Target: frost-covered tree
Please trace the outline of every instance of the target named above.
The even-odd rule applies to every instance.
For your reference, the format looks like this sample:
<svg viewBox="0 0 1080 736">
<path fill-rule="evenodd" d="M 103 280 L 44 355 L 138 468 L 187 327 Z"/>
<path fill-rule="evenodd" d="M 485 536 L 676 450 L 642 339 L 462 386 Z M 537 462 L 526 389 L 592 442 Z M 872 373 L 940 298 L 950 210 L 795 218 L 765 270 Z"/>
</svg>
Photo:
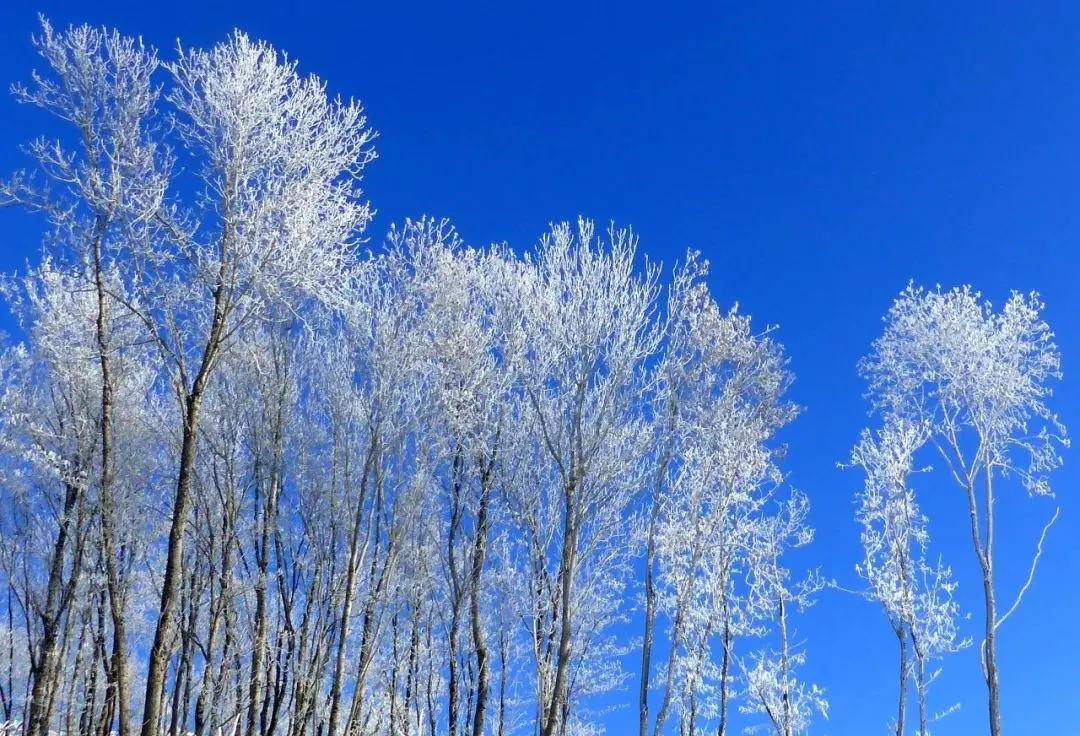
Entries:
<svg viewBox="0 0 1080 736">
<path fill-rule="evenodd" d="M 704 280 L 708 267 L 691 253 L 685 266 L 676 272 L 669 297 L 667 336 L 655 412 L 660 434 L 656 470 L 658 479 L 646 537 L 646 633 L 643 648 L 642 686 L 647 685 L 653 611 L 658 607 L 669 620 L 668 653 L 660 702 L 652 732 L 660 734 L 674 703 L 683 722 L 692 724 L 696 716 L 717 718 L 719 733 L 726 732 L 735 639 L 754 628 L 746 615 L 744 576 L 747 562 L 747 549 L 765 504 L 781 478 L 776 462 L 782 448 L 773 443 L 775 432 L 794 417 L 797 409 L 782 397 L 791 379 L 781 349 L 768 335 L 754 335 L 749 318 L 734 311 L 723 313 L 710 295 Z M 658 564 L 658 583 L 652 588 L 654 559 Z M 647 699 L 643 698 L 641 715 L 647 722 Z"/>
<path fill-rule="evenodd" d="M 157 442 L 150 432 L 147 398 L 155 377 L 139 344 L 139 331 L 117 314 L 110 315 L 105 327 L 117 350 L 111 361 L 111 404 L 119 410 L 117 439 L 110 452 L 124 464 L 104 488 L 101 476 L 102 375 L 97 343 L 98 304 L 92 280 L 82 273 L 49 261 L 4 284 L 4 293 L 27 340 L 6 350 L 3 421 L 6 525 L 0 531 L 9 541 L 5 562 L 8 584 L 25 616 L 31 650 L 31 685 L 27 728 L 46 729 L 55 702 L 64 653 L 75 597 L 92 594 L 101 616 L 114 607 L 123 627 L 134 563 L 141 557 L 143 526 L 143 478 L 161 469 L 155 465 Z M 108 662 L 104 674 L 115 691 L 123 648 L 114 625 L 112 654 L 105 654 L 104 643 L 93 654 Z M 111 539 L 119 543 L 112 577 L 106 575 L 104 553 L 111 548 L 102 537 L 107 513 L 123 523 Z M 117 703 L 109 698 L 106 713 L 114 713 Z M 34 518 L 52 518 L 50 524 L 35 524 Z M 97 634 L 106 635 L 103 622 L 98 621 Z"/>
<path fill-rule="evenodd" d="M 176 60 L 165 65 L 169 76 L 163 97 L 151 79 L 158 65 L 154 52 L 113 32 L 79 27 L 58 34 L 45 22 L 37 46 L 48 67 L 29 88 L 15 88 L 18 98 L 45 108 L 70 125 L 70 144 L 38 142 L 29 147 L 44 178 L 60 185 L 57 197 L 24 176 L 4 187 L 2 197 L 45 210 L 62 236 L 73 242 L 83 266 L 93 274 L 97 296 L 97 351 L 102 373 L 102 480 L 107 495 L 112 481 L 109 357 L 115 351 L 105 330 L 108 306 L 136 318 L 160 353 L 160 367 L 180 406 L 179 456 L 157 626 L 146 676 L 142 734 L 152 736 L 158 732 L 168 647 L 181 588 L 180 570 L 198 443 L 200 408 L 215 367 L 235 335 L 248 323 L 268 317 L 268 309 L 310 296 L 339 303 L 348 286 L 356 236 L 371 216 L 358 187 L 360 170 L 372 159 L 370 132 L 358 104 L 330 100 L 320 80 L 302 77 L 274 48 L 237 33 L 210 51 L 178 49 Z M 196 181 L 175 185 L 170 146 L 196 173 Z M 150 124 L 163 106 L 176 124 L 171 127 Z M 104 556 L 115 589 L 115 550 Z M 124 683 L 120 677 L 120 719 L 125 724 Z M 105 539 L 112 545 L 115 530 L 105 529 Z M 107 510 L 104 525 L 115 527 Z M 105 277 L 114 272 L 115 289 Z"/>
<path fill-rule="evenodd" d="M 466 248 L 448 222 L 426 218 L 409 222 L 391 234 L 392 257 L 406 261 L 416 283 L 423 314 L 417 327 L 421 344 L 419 357 L 428 401 L 430 448 L 435 446 L 447 521 L 442 538 L 442 565 L 446 583 L 448 667 L 447 728 L 452 736 L 469 723 L 474 736 L 483 734 L 490 685 L 491 665 L 481 605 L 485 592 L 484 577 L 488 539 L 496 511 L 494 498 L 502 472 L 500 466 L 503 455 L 515 453 L 510 398 L 521 341 L 521 320 L 512 298 L 516 285 L 514 259 L 496 249 Z M 472 673 L 475 703 L 468 714 L 462 714 L 463 672 Z M 467 632 L 471 647 L 460 641 Z"/>
<path fill-rule="evenodd" d="M 91 282 L 94 292 L 94 331 L 99 372 L 100 414 L 97 423 L 100 445 L 99 487 L 102 545 L 113 631 L 113 649 L 108 698 L 117 714 L 119 736 L 129 736 L 129 704 L 125 568 L 132 548 L 125 544 L 115 496 L 117 439 L 114 429 L 115 363 L 124 347 L 110 328 L 120 307 L 113 296 L 124 291 L 123 274 L 117 262 L 131 236 L 144 228 L 161 205 L 165 182 L 162 159 L 151 136 L 159 90 L 150 81 L 159 64 L 154 52 L 140 42 L 117 33 L 80 25 L 58 33 L 42 18 L 42 33 L 33 40 L 37 51 L 48 66 L 48 72 L 34 73 L 32 86 L 14 86 L 16 99 L 43 109 L 71 126 L 71 141 L 36 139 L 27 149 L 37 165 L 36 175 L 20 175 L 0 187 L 0 203 L 15 203 L 43 212 L 51 225 L 54 254 Z M 44 726 L 34 723 L 32 734 Z"/>
<path fill-rule="evenodd" d="M 613 228 L 601 239 L 590 220 L 555 224 L 533 249 L 468 245 L 445 219 L 422 217 L 391 226 L 384 242 L 360 248 L 372 213 L 359 188 L 374 138 L 358 104 L 335 98 L 282 53 L 237 31 L 215 46 L 158 52 L 119 32 L 82 26 L 57 31 L 44 20 L 35 44 L 45 66 L 15 96 L 55 117 L 58 139 L 28 145 L 34 168 L 0 185 L 0 204 L 27 208 L 46 223 L 43 257 L 0 286 L 17 331 L 0 345 L 0 733 L 131 736 L 138 722 L 143 736 L 489 736 L 598 734 L 631 680 L 627 658 L 640 656 L 639 733 L 729 733 L 747 721 L 785 736 L 806 732 L 826 707 L 823 691 L 799 675 L 806 656 L 792 619 L 823 587 L 820 574 L 793 575 L 794 551 L 810 544 L 809 499 L 787 488 L 778 433 L 798 414 L 785 395 L 792 376 L 770 329 L 755 331 L 748 315 L 719 308 L 696 253 L 672 273 L 663 305 L 663 270 L 639 257 L 635 235 Z M 995 630 L 1018 606 L 1031 577 L 1003 615 L 994 609 L 992 481 L 1016 477 L 1042 495 L 1064 431 L 1043 404 L 1058 361 L 1036 299 L 1015 297 L 996 314 L 969 293 L 907 291 L 863 367 L 885 420 L 879 433 L 865 433 L 852 458 L 868 475 L 858 502 L 866 556 L 858 568 L 901 642 L 901 721 L 909 676 L 919 695 L 920 733 L 927 733 L 926 693 L 939 658 L 960 646 L 951 570 L 929 556 L 927 529 L 909 482 L 916 452 L 936 447 L 968 497 L 987 596 L 986 672 L 996 714 Z M 641 601 L 645 635 L 634 638 Z"/>
<path fill-rule="evenodd" d="M 805 495 L 793 491 L 789 497 L 777 503 L 775 510 L 759 521 L 748 547 L 748 604 L 753 617 L 760 620 L 772 619 L 776 625 L 777 647 L 761 649 L 751 655 L 745 672 L 747 699 L 741 707 L 742 712 L 764 714 L 771 729 L 779 736 L 789 736 L 808 732 L 815 712 L 827 717 L 828 703 L 819 685 L 806 683 L 797 677 L 797 669 L 806 662 L 806 653 L 798 641 L 792 641 L 791 615 L 814 604 L 816 595 L 824 586 L 824 581 L 816 571 L 796 580 L 782 561 L 786 551 L 806 546 L 813 540 L 813 530 L 808 524 L 809 502 Z"/>
<path fill-rule="evenodd" d="M 640 397 L 645 390 L 645 361 L 659 349 L 660 333 L 652 317 L 657 292 L 655 268 L 638 271 L 635 237 L 628 231 L 611 229 L 608 244 L 595 239 L 593 223 L 582 218 L 575 226 L 558 223 L 540 243 L 531 272 L 522 281 L 520 297 L 524 305 L 525 344 L 521 369 L 523 390 L 538 460 L 544 463 L 538 474 L 538 496 L 530 503 L 542 524 L 533 529 L 535 560 L 549 591 L 534 633 L 538 647 L 548 653 L 536 660 L 541 736 L 562 732 L 569 720 L 572 659 L 585 655 L 579 593 L 592 586 L 586 575 L 597 575 L 605 585 L 616 579 L 626 541 L 628 508 L 636 493 L 641 464 L 646 448 Z M 600 571 L 595 565 L 608 558 L 611 571 Z"/>
<path fill-rule="evenodd" d="M 861 364 L 875 406 L 889 415 L 924 428 L 947 473 L 966 497 L 968 512 L 966 523 L 981 572 L 985 612 L 981 650 L 983 671 L 987 687 L 990 731 L 993 736 L 1001 733 L 999 678 L 996 653 L 996 631 L 1016 610 L 1033 579 L 1046 535 L 1057 517 L 1056 511 L 1043 529 L 1025 581 L 1001 613 L 994 567 L 994 549 L 997 530 L 994 514 L 998 482 L 1013 482 L 1033 496 L 1052 496 L 1048 475 L 1061 464 L 1058 449 L 1067 444 L 1064 427 L 1048 406 L 1052 381 L 1060 377 L 1060 356 L 1049 327 L 1042 317 L 1043 305 L 1038 296 L 1013 293 L 998 312 L 969 287 L 931 291 L 909 286 L 895 301 L 885 318 L 885 329 Z"/>
<path fill-rule="evenodd" d="M 169 361 L 170 379 L 183 410 L 183 432 L 158 623 L 150 653 L 144 701 L 142 736 L 156 736 L 166 658 L 166 642 L 175 612 L 191 478 L 195 463 L 200 405 L 216 364 L 234 334 L 248 322 L 268 316 L 266 310 L 311 295 L 336 303 L 348 283 L 355 238 L 371 216 L 368 205 L 360 200 L 357 176 L 373 155 L 369 146 L 372 134 L 358 104 L 329 100 L 323 83 L 315 77 L 304 77 L 272 47 L 238 33 L 209 51 L 180 49 L 177 60 L 166 65 L 173 81 L 166 97 L 175 109 L 183 145 L 198 164 L 198 177 L 204 193 L 191 207 L 175 205 L 159 212 L 160 232 L 148 248 L 137 252 L 138 260 L 152 266 L 142 284 L 146 296 L 136 308 L 149 324 Z"/>
<path fill-rule="evenodd" d="M 905 733 L 907 683 L 914 670 L 916 677 L 920 735 L 928 734 L 928 717 L 926 707 L 927 663 L 964 645 L 957 638 L 958 606 L 951 596 L 956 585 L 951 578 L 951 570 L 938 562 L 932 566 L 928 558 L 929 537 L 927 520 L 921 512 L 909 479 L 916 470 L 914 454 L 928 442 L 926 427 L 903 419 L 889 418 L 877 434 L 865 431 L 852 452 L 852 464 L 861 468 L 866 476 L 864 490 L 858 494 L 856 518 L 862 528 L 863 561 L 855 568 L 867 585 L 866 597 L 880 604 L 897 640 L 899 649 L 899 688 L 896 733 L 900 736 Z"/>
<path fill-rule="evenodd" d="M 92 341 L 95 308 L 84 283 L 46 262 L 40 270 L 32 274 L 25 289 L 9 285 L 9 299 L 21 323 L 30 331 L 30 346 L 16 345 L 4 357 L 6 379 L 0 400 L 5 461 L 4 496 L 5 576 L 24 616 L 30 655 L 30 689 L 26 715 L 28 733 L 45 733 L 58 695 L 56 671 L 63 666 L 69 644 L 67 633 L 79 593 L 86 585 L 85 553 L 90 545 L 92 504 L 90 496 L 96 464 L 99 384 L 92 369 L 95 349 Z"/>
</svg>

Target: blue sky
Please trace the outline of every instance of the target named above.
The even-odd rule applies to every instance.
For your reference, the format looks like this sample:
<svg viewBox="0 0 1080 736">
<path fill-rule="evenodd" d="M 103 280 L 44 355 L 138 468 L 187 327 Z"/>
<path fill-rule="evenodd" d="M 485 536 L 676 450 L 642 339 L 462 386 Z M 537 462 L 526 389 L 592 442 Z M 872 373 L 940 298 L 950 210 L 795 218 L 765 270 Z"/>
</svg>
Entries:
<svg viewBox="0 0 1080 736">
<path fill-rule="evenodd" d="M 807 409 L 787 434 L 791 482 L 811 496 L 819 540 L 800 560 L 850 584 L 859 550 L 851 497 L 861 478 L 836 468 L 868 419 L 855 364 L 881 328 L 880 317 L 910 278 L 928 286 L 970 283 L 997 303 L 1012 289 L 1041 291 L 1061 348 L 1066 376 L 1053 403 L 1067 424 L 1080 425 L 1080 293 L 1080 206 L 1080 5 L 1063 2 L 710 3 L 591 6 L 555 2 L 477 6 L 396 2 L 286 5 L 199 1 L 166 3 L 0 2 L 0 75 L 5 83 L 26 78 L 35 61 L 28 43 L 39 9 L 59 25 L 84 21 L 115 26 L 161 47 L 212 44 L 236 26 L 274 43 L 328 81 L 332 91 L 362 99 L 381 138 L 365 187 L 379 212 L 370 234 L 376 239 L 391 221 L 422 213 L 451 216 L 468 241 L 531 245 L 550 220 L 587 216 L 634 225 L 649 256 L 671 264 L 688 246 L 700 249 L 713 263 L 712 287 L 722 303 L 738 302 L 761 323 L 777 323 L 797 377 L 792 396 Z M 1063 516 L 1048 541 L 1039 576 L 1018 614 L 999 632 L 1005 730 L 1014 734 L 1077 734 L 1074 699 L 1080 635 L 1074 616 L 1080 601 L 1080 508 L 1076 490 L 1079 464 L 1070 452 L 1056 480 Z M 813 733 L 849 736 L 883 733 L 894 704 L 894 640 L 876 608 L 835 592 L 799 621 L 810 656 L 809 674 L 830 692 L 832 718 Z M 952 487 L 930 481 L 920 487 L 939 549 L 956 568 L 974 635 L 980 596 L 961 498 Z M 1020 584 L 1040 525 L 1054 508 L 1009 487 L 1001 500 L 999 562 L 1003 600 Z M 932 705 L 963 704 L 936 733 L 983 733 L 987 722 L 975 649 L 948 660 Z M 41 115 L 0 98 L 0 172 L 26 165 L 16 147 L 40 131 Z M 12 269 L 37 252 L 39 225 L 23 213 L 0 210 L 0 269 Z M 629 707 L 610 716 L 611 734 L 629 731 L 635 712 Z"/>
</svg>

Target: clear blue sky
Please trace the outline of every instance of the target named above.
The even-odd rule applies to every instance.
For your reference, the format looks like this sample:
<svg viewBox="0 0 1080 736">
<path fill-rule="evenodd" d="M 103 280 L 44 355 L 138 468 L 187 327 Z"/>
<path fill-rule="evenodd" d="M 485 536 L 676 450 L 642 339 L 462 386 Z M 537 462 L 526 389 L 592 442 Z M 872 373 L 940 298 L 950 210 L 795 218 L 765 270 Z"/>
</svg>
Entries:
<svg viewBox="0 0 1080 736">
<path fill-rule="evenodd" d="M 612 5 L 605 8 L 552 2 L 464 7 L 458 3 L 355 2 L 324 9 L 315 1 L 284 6 L 268 2 L 24 3 L 0 2 L 0 78 L 24 80 L 35 61 L 27 41 L 41 9 L 59 25 L 84 21 L 117 27 L 159 46 L 212 44 L 236 26 L 271 41 L 330 82 L 331 91 L 361 98 L 382 138 L 365 186 L 379 213 L 371 232 L 376 238 L 391 221 L 422 213 L 451 216 L 469 241 L 505 240 L 525 248 L 551 220 L 585 215 L 634 225 L 649 256 L 670 263 L 689 245 L 702 250 L 713 264 L 712 286 L 722 303 L 736 301 L 763 323 L 778 323 L 797 377 L 793 397 L 808 408 L 788 434 L 791 481 L 811 496 L 819 539 L 804 560 L 849 583 L 859 550 L 851 497 L 861 478 L 837 469 L 867 418 L 854 363 L 867 349 L 892 298 L 911 278 L 928 286 L 971 283 L 999 303 L 1011 288 L 1042 291 L 1062 350 L 1066 375 L 1054 403 L 1066 423 L 1080 431 L 1080 81 L 1080 4 L 1061 2 L 829 2 Z M 1069 454 L 1056 482 L 1063 511 L 1026 604 L 1001 630 L 1002 699 L 1006 732 L 1017 735 L 1080 733 L 1075 704 L 1080 643 L 1079 458 Z M 833 717 L 813 733 L 849 736 L 883 733 L 894 704 L 894 642 L 877 609 L 835 592 L 799 622 L 810 656 L 809 674 L 829 690 Z M 953 488 L 929 483 L 923 491 L 936 540 L 961 577 L 963 602 L 978 617 L 979 594 L 960 498 Z M 1038 527 L 1053 507 L 1012 491 L 1002 501 L 999 568 L 1004 599 L 1023 576 Z M 963 710 L 940 725 L 939 734 L 985 733 L 986 717 L 975 649 L 949 660 L 931 699 L 938 708 L 960 699 Z M 25 165 L 15 146 L 40 131 L 42 116 L 0 99 L 0 172 Z M 38 248 L 38 224 L 21 213 L 0 210 L 0 269 L 15 268 Z M 611 734 L 628 732 L 635 712 L 630 707 L 611 717 Z"/>
</svg>

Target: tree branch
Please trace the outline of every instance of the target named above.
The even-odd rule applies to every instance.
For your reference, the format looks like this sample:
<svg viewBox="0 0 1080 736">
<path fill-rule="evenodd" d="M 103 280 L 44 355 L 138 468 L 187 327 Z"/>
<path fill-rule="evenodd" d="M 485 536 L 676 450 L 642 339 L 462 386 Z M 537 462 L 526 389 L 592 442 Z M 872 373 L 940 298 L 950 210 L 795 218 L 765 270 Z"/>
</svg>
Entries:
<svg viewBox="0 0 1080 736">
<path fill-rule="evenodd" d="M 1055 511 L 1052 517 L 1042 530 L 1034 557 L 1026 580 L 1018 593 L 1014 602 L 1007 612 L 994 624 L 994 631 L 996 631 L 1004 622 L 1018 607 L 1023 597 L 1032 583 L 1036 568 L 1043 551 L 1043 545 L 1050 529 L 1057 520 L 1060 514 L 1060 506 Z"/>
</svg>

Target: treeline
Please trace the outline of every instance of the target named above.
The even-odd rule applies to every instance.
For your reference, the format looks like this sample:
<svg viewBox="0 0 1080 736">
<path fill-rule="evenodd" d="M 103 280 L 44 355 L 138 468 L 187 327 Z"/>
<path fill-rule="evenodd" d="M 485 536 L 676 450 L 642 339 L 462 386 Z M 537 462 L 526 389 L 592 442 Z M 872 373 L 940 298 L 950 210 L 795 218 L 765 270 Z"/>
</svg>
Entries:
<svg viewBox="0 0 1080 736">
<path fill-rule="evenodd" d="M 799 411 L 784 395 L 793 377 L 773 332 L 718 306 L 707 286 L 707 264 L 692 252 L 670 273 L 642 262 L 633 233 L 614 228 L 600 238 L 589 220 L 554 225 L 529 252 L 465 245 L 447 222 L 423 217 L 396 227 L 370 252 L 360 239 L 372 214 L 358 186 L 375 138 L 358 103 L 338 101 L 273 48 L 238 33 L 209 50 L 179 48 L 167 62 L 137 40 L 88 26 L 56 31 L 45 20 L 35 42 L 44 67 L 14 94 L 63 123 L 61 138 L 30 143 L 34 169 L 0 184 L 0 203 L 36 212 L 50 227 L 42 260 L 3 281 L 3 294 L 20 330 L 0 354 L 0 713 L 5 733 L 143 736 L 578 735 L 598 733 L 615 702 L 637 710 L 640 734 L 730 734 L 750 723 L 785 736 L 806 732 L 828 712 L 824 691 L 798 675 L 806 657 L 793 622 L 828 583 L 819 571 L 791 571 L 785 555 L 812 542 L 807 498 L 786 486 L 777 434 Z M 910 479 L 919 452 L 936 456 L 968 500 L 970 516 L 953 520 L 957 533 L 971 533 L 984 579 L 985 623 L 980 635 L 991 735 L 1000 733 L 995 636 L 1027 590 L 998 592 L 993 570 L 993 494 L 1006 482 L 1046 496 L 1065 432 L 1044 404 L 1059 358 L 1036 297 L 1015 295 L 998 313 L 968 289 L 930 292 L 903 291 L 863 365 L 878 422 L 855 447 L 851 462 L 866 471 L 856 518 L 864 530 L 859 592 L 883 606 L 898 644 L 896 734 L 907 734 L 907 691 L 913 686 L 917 733 L 929 733 L 927 694 L 938 659 L 966 645 L 950 569 L 934 554 Z"/>
</svg>

